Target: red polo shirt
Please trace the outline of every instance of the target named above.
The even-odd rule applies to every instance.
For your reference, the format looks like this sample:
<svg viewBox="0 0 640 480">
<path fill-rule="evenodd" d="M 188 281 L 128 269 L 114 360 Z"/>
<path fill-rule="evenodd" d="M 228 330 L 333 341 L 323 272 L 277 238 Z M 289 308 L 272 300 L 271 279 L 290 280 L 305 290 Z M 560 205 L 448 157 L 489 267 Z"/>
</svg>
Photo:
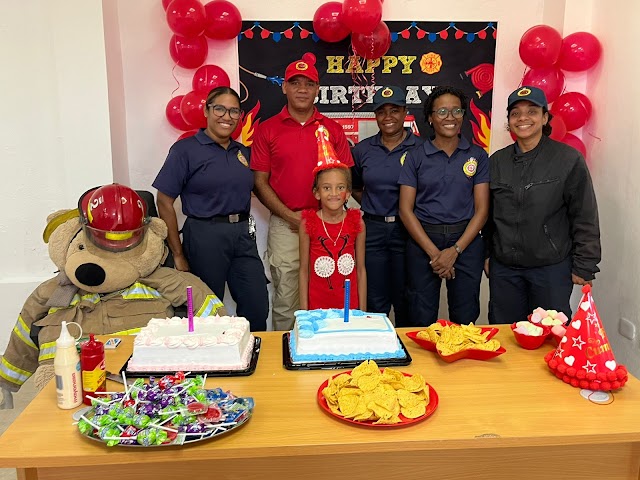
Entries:
<svg viewBox="0 0 640 480">
<path fill-rule="evenodd" d="M 324 116 L 315 107 L 312 117 L 303 125 L 291 117 L 286 105 L 282 111 L 259 125 L 251 149 L 251 169 L 270 173 L 269 183 L 282 202 L 293 211 L 318 207 L 318 203 L 313 194 L 312 189 L 314 176 L 312 172 L 318 162 L 318 147 L 315 134 L 318 121 L 329 131 L 329 137 L 339 159 L 350 167 L 354 165 L 350 149 L 342 128 L 338 123 Z"/>
</svg>

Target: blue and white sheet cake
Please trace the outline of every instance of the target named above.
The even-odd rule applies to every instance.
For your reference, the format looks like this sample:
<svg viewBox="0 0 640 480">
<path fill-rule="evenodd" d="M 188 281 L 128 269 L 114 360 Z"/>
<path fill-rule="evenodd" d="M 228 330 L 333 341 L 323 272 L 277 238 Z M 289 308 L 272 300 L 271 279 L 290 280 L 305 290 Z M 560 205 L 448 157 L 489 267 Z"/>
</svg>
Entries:
<svg viewBox="0 0 640 480">
<path fill-rule="evenodd" d="M 344 322 L 344 309 L 318 309 L 316 310 L 300 310 L 295 312 L 296 321 L 293 329 L 290 333 L 290 352 L 293 363 L 332 362 L 373 359 L 397 359 L 406 357 L 392 324 L 384 314 L 368 313 L 357 310 L 350 310 L 349 322 Z"/>
</svg>

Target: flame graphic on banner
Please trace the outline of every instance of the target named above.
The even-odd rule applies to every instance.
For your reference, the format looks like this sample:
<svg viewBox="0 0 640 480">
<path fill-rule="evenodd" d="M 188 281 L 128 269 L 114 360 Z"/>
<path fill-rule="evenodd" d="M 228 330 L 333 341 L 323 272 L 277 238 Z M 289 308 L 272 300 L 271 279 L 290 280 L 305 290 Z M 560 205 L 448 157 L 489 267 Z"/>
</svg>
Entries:
<svg viewBox="0 0 640 480">
<path fill-rule="evenodd" d="M 236 131 L 239 132 L 236 138 L 234 134 L 235 139 L 247 147 L 252 146 L 254 134 L 260 122 L 260 118 L 256 118 L 260 108 L 260 102 L 258 101 L 254 107 L 248 112 L 243 115 L 241 122 Z"/>
<path fill-rule="evenodd" d="M 475 120 L 471 119 L 471 123 L 473 132 L 473 142 L 482 148 L 489 154 L 491 131 L 491 118 L 476 106 L 473 100 L 470 103 L 470 108 Z"/>
</svg>

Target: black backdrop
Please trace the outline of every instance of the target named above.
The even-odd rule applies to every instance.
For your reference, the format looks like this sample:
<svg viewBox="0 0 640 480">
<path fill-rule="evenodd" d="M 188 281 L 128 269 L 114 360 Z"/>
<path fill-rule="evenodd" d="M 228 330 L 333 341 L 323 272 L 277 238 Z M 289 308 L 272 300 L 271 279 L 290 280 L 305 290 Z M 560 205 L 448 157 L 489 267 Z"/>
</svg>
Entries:
<svg viewBox="0 0 640 480">
<path fill-rule="evenodd" d="M 395 85 L 407 89 L 409 113 L 414 115 L 421 134 L 427 134 L 421 105 L 431 88 L 440 85 L 451 85 L 462 89 L 472 102 L 462 134 L 488 150 L 497 26 L 497 22 L 422 22 L 400 21 L 386 22 L 392 34 L 392 45 L 378 66 L 362 59 L 363 73 L 349 72 L 351 50 L 349 38 L 339 43 L 325 43 L 312 32 L 312 22 L 276 21 L 245 21 L 239 39 L 239 55 L 242 107 L 250 115 L 251 123 L 268 118 L 281 110 L 286 101 L 281 89 L 285 69 L 290 62 L 300 59 L 305 52 L 314 52 L 321 86 L 317 107 L 323 113 L 332 112 L 337 115 L 342 112 L 353 117 L 350 112 L 370 112 L 372 107 L 365 102 L 372 90 L 362 90 L 357 87 Z M 248 125 L 245 137 L 252 135 Z"/>
</svg>

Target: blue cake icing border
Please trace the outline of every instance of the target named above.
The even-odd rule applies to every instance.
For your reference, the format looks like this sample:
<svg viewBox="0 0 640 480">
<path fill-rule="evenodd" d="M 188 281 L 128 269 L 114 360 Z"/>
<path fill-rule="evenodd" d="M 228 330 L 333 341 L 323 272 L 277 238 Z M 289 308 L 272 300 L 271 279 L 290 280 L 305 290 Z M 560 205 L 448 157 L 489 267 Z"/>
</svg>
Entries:
<svg viewBox="0 0 640 480">
<path fill-rule="evenodd" d="M 331 308 L 332 309 L 299 310 L 294 312 L 296 318 L 295 322 L 299 335 L 304 338 L 311 338 L 316 335 L 320 335 L 337 333 L 345 331 L 345 329 L 330 329 L 318 331 L 325 326 L 322 324 L 328 319 L 340 319 L 344 317 L 344 309 Z M 356 309 L 349 310 L 351 317 L 373 316 L 386 318 L 386 314 L 366 312 Z M 389 332 L 394 331 L 393 327 L 388 323 L 384 329 L 377 328 L 365 329 L 360 329 L 359 332 Z"/>
<path fill-rule="evenodd" d="M 294 363 L 311 362 L 336 362 L 374 359 L 387 359 L 406 358 L 405 352 L 396 336 L 396 340 L 399 348 L 394 352 L 385 352 L 376 354 L 365 352 L 364 353 L 336 355 L 301 355 L 296 353 L 296 344 L 294 332 L 290 330 L 289 339 L 289 346 L 291 359 Z"/>
</svg>

